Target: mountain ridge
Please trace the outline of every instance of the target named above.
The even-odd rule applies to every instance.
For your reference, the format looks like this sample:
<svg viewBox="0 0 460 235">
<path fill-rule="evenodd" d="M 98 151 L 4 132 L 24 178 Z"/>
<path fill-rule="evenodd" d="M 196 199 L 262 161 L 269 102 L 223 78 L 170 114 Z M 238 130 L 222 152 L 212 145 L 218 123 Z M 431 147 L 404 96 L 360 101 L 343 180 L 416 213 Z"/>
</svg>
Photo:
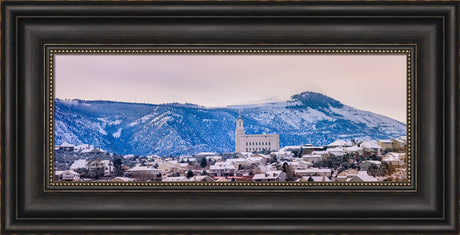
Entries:
<svg viewBox="0 0 460 235">
<path fill-rule="evenodd" d="M 56 145 L 65 142 L 76 144 L 89 144 L 122 154 L 153 155 L 151 154 L 171 155 L 194 154 L 198 152 L 234 152 L 235 121 L 240 109 L 244 120 L 244 126 L 247 134 L 276 133 L 280 135 L 280 146 L 307 144 L 324 145 L 340 138 L 345 139 L 385 139 L 398 137 L 406 134 L 406 124 L 373 112 L 355 109 L 320 93 L 312 92 L 303 92 L 292 96 L 290 100 L 282 102 L 271 102 L 259 104 L 239 105 L 231 105 L 224 107 L 205 107 L 200 105 L 175 103 L 163 104 L 131 103 L 127 102 L 105 101 L 65 100 L 55 99 L 55 135 Z"/>
</svg>

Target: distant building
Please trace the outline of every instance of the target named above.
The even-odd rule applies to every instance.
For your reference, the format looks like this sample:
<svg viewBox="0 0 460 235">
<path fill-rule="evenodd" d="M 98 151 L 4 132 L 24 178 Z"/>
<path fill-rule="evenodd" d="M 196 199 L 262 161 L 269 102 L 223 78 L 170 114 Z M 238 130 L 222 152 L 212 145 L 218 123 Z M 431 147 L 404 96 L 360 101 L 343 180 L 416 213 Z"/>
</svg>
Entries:
<svg viewBox="0 0 460 235">
<path fill-rule="evenodd" d="M 315 182 L 331 182 L 331 180 L 327 177 L 324 175 L 320 176 L 304 176 L 297 180 L 297 182 L 306 182 L 310 181 Z"/>
<path fill-rule="evenodd" d="M 90 171 L 98 171 L 100 168 L 102 172 L 103 170 L 103 176 L 111 175 L 113 171 L 113 163 L 109 160 L 105 160 L 97 159 L 92 161 L 87 164 L 89 172 Z"/>
<path fill-rule="evenodd" d="M 309 168 L 307 169 L 299 170 L 295 170 L 295 175 L 298 176 L 321 176 L 326 175 L 324 176 L 330 177 L 332 173 L 332 170 L 327 168 L 321 168 L 323 169 L 317 168 Z"/>
<path fill-rule="evenodd" d="M 67 170 L 63 171 L 55 171 L 56 179 L 66 181 L 79 181 L 80 179 L 80 174 L 72 170 Z"/>
<path fill-rule="evenodd" d="M 286 177 L 286 173 L 285 173 L 281 171 L 268 171 L 265 173 L 259 174 L 255 174 L 252 180 L 257 182 L 258 181 L 281 181 L 281 182 L 285 181 Z"/>
<path fill-rule="evenodd" d="M 393 141 L 391 140 L 379 140 L 378 139 L 377 144 L 381 147 L 382 151 L 387 151 L 387 150 L 391 151 L 393 148 Z"/>
<path fill-rule="evenodd" d="M 397 138 L 391 139 L 393 143 L 392 142 L 393 146 L 392 147 L 394 151 L 406 151 L 407 140 L 406 136 L 402 136 Z"/>
<path fill-rule="evenodd" d="M 365 141 L 361 143 L 359 147 L 361 147 L 365 153 L 366 152 L 372 154 L 376 154 L 380 155 L 381 153 L 382 147 L 378 146 L 377 141 L 368 140 L 370 141 Z"/>
<path fill-rule="evenodd" d="M 236 122 L 237 126 L 235 132 L 236 152 L 249 152 L 264 151 L 268 150 L 269 151 L 275 151 L 279 150 L 279 134 L 256 134 L 246 135 L 244 129 L 243 124 L 243 120 L 240 113 L 238 117 Z"/>
<path fill-rule="evenodd" d="M 365 171 L 358 171 L 358 173 L 352 177 L 347 180 L 349 182 L 376 182 L 378 181 L 375 177 L 368 175 L 369 174 Z"/>
<path fill-rule="evenodd" d="M 354 169 L 350 169 L 346 171 L 344 171 L 342 172 L 337 175 L 337 181 L 339 182 L 343 182 L 348 181 L 352 178 L 358 174 L 358 171 Z"/>
<path fill-rule="evenodd" d="M 74 162 L 70 167 L 70 170 L 76 171 L 80 169 L 88 169 L 88 164 L 87 160 L 83 159 L 79 159 L 75 161 Z"/>
<path fill-rule="evenodd" d="M 328 148 L 346 147 L 350 147 L 354 145 L 352 144 L 354 143 L 346 141 L 339 139 L 327 145 Z"/>
</svg>

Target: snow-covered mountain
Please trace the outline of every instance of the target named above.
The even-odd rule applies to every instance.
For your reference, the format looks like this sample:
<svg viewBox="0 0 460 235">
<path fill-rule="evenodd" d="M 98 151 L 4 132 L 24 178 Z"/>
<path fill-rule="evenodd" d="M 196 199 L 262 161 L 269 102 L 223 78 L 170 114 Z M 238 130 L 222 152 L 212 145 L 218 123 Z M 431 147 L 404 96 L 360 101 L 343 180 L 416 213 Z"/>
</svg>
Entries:
<svg viewBox="0 0 460 235">
<path fill-rule="evenodd" d="M 205 151 L 218 152 L 233 152 L 235 148 L 235 133 L 236 119 L 240 109 L 244 122 L 244 127 L 247 134 L 276 133 L 280 135 L 280 146 L 308 144 L 325 145 L 337 139 L 385 139 L 398 137 L 406 134 L 406 125 L 393 119 L 370 112 L 356 109 L 345 105 L 336 100 L 319 93 L 311 92 L 305 92 L 292 96 L 290 101 L 242 105 L 235 105 L 222 108 L 209 108 L 192 104 L 185 104 L 173 103 L 160 105 L 104 101 L 64 100 L 55 99 L 55 136 L 56 144 L 61 144 L 65 142 L 76 144 L 88 144 L 121 154 L 152 155 L 152 154 L 169 155 L 192 154 Z"/>
</svg>

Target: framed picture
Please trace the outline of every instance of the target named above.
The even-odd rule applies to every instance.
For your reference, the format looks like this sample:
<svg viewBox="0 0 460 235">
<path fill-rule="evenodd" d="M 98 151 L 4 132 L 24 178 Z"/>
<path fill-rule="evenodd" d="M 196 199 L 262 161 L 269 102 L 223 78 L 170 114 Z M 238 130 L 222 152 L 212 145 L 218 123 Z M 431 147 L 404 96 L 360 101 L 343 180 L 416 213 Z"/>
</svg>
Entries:
<svg viewBox="0 0 460 235">
<path fill-rule="evenodd" d="M 458 232 L 458 46 L 458 2 L 446 2 L 274 2 L 2 2 L 2 198 L 2 233 L 200 233 L 343 233 Z"/>
</svg>

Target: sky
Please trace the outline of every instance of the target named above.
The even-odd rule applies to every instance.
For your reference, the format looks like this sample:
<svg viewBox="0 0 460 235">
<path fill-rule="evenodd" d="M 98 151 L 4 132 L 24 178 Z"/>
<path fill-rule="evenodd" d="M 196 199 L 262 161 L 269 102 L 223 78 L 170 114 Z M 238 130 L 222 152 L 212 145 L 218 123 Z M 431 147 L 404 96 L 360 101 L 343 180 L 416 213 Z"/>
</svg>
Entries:
<svg viewBox="0 0 460 235">
<path fill-rule="evenodd" d="M 158 104 L 175 102 L 196 104 L 211 107 L 223 107 L 230 105 L 253 103 L 264 101 L 287 101 L 292 95 L 307 91 L 319 92 L 352 107 L 384 115 L 406 123 L 406 55 L 252 55 L 56 55 L 56 73 L 55 77 L 56 97 L 62 99 L 105 100 Z"/>
</svg>

